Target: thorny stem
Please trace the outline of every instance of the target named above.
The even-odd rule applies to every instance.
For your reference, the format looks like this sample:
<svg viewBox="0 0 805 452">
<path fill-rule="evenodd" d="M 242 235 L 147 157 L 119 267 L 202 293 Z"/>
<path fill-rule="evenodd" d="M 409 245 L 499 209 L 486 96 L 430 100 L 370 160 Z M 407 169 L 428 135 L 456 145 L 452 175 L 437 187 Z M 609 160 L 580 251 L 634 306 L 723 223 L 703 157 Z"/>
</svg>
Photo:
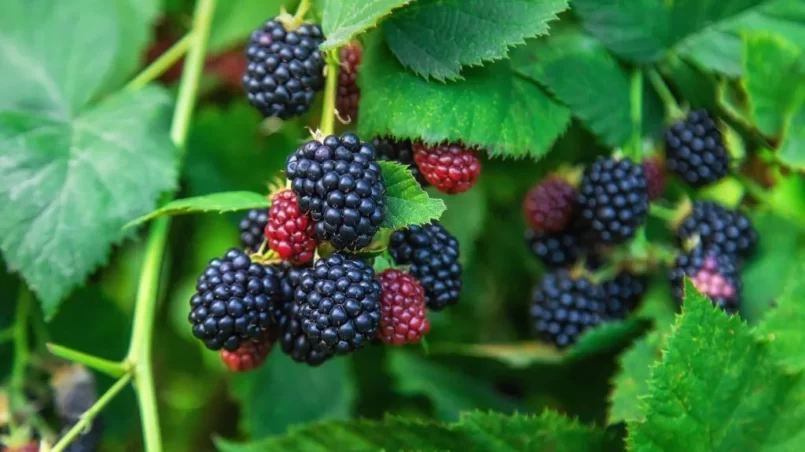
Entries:
<svg viewBox="0 0 805 452">
<path fill-rule="evenodd" d="M 642 155 L 641 141 L 642 123 L 643 85 L 643 74 L 641 68 L 635 68 L 632 73 L 630 84 L 630 114 L 632 133 L 626 154 L 635 161 L 640 162 Z"/>
<path fill-rule="evenodd" d="M 657 70 L 653 68 L 647 68 L 646 73 L 655 90 L 665 105 L 667 118 L 672 120 L 684 117 L 684 113 L 679 106 L 672 93 Z"/>
<path fill-rule="evenodd" d="M 125 89 L 130 90 L 136 90 L 141 88 L 160 77 L 162 75 L 184 56 L 193 41 L 193 32 L 192 30 L 177 42 L 155 60 L 126 85 Z"/>
<path fill-rule="evenodd" d="M 332 134 L 334 130 L 335 110 L 336 93 L 339 65 L 337 49 L 326 52 L 326 57 L 327 61 L 326 74 L 326 81 L 320 129 L 323 135 L 327 136 Z"/>
</svg>

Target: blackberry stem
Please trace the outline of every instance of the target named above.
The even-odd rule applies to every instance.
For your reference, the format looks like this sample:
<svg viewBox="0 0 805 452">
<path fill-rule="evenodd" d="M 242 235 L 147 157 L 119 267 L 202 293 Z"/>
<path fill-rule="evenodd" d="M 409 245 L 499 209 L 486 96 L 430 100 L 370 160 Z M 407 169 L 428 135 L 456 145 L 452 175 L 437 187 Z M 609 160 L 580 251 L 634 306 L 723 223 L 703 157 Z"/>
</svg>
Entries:
<svg viewBox="0 0 805 452">
<path fill-rule="evenodd" d="M 136 90 L 141 88 L 160 77 L 186 54 L 193 40 L 193 32 L 191 29 L 185 36 L 175 43 L 148 66 L 126 85 L 124 89 L 129 90 Z"/>
<path fill-rule="evenodd" d="M 327 65 L 326 70 L 326 81 L 320 130 L 324 136 L 332 135 L 334 130 L 336 92 L 339 67 L 339 58 L 337 48 L 326 52 Z"/>
<path fill-rule="evenodd" d="M 24 283 L 21 283 L 16 306 L 16 310 L 14 323 L 12 331 L 14 343 L 14 355 L 9 386 L 9 392 L 10 416 L 8 417 L 9 429 L 12 434 L 16 428 L 16 423 L 14 417 L 15 412 L 24 408 L 25 404 L 24 388 L 26 379 L 25 373 L 29 356 L 28 330 L 27 329 L 29 315 L 33 297 L 30 291 Z"/>
<path fill-rule="evenodd" d="M 85 365 L 90 368 L 110 376 L 117 379 L 127 372 L 126 366 L 122 363 L 101 358 L 68 348 L 57 344 L 50 343 L 46 345 L 49 352 L 55 356 Z"/>
<path fill-rule="evenodd" d="M 649 213 L 650 215 L 665 221 L 669 223 L 675 221 L 677 214 L 675 210 L 655 204 L 650 205 Z"/>
<path fill-rule="evenodd" d="M 655 90 L 665 105 L 667 117 L 671 120 L 684 118 L 685 114 L 676 101 L 674 96 L 660 74 L 655 68 L 650 67 L 646 69 L 646 73 Z"/>
<path fill-rule="evenodd" d="M 303 22 L 305 16 L 309 10 L 311 6 L 310 0 L 301 0 L 293 17 L 292 30 L 298 28 Z"/>
<path fill-rule="evenodd" d="M 632 131 L 626 154 L 638 163 L 642 160 L 641 135 L 642 131 L 642 115 L 643 93 L 643 74 L 641 69 L 637 68 L 632 71 L 630 86 L 630 115 Z"/>
</svg>

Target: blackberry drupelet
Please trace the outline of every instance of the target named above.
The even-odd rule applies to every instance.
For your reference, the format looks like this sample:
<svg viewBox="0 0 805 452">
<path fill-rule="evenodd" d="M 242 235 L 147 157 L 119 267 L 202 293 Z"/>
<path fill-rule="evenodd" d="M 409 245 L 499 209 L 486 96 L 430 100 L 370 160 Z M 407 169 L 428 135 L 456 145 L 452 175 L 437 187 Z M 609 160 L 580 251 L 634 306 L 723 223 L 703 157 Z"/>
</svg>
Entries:
<svg viewBox="0 0 805 452">
<path fill-rule="evenodd" d="M 696 110 L 689 113 L 686 118 L 678 121 L 666 129 L 664 134 L 666 159 L 668 170 L 674 172 L 690 185 L 694 187 L 701 187 L 715 182 L 723 178 L 728 174 L 731 158 L 724 146 L 722 135 L 715 122 L 706 110 Z"/>
<path fill-rule="evenodd" d="M 552 233 L 541 232 L 527 229 L 525 235 L 525 239 L 529 248 L 536 257 L 548 268 L 568 268 L 573 265 L 584 252 L 578 232 L 574 230 L 563 231 Z"/>
<path fill-rule="evenodd" d="M 617 160 L 610 158 L 600 158 L 586 169 L 577 198 L 580 220 L 590 233 L 592 240 L 605 245 L 614 245 L 623 243 L 633 237 L 646 220 L 649 206 L 647 181 L 643 168 L 627 158 Z"/>
<path fill-rule="evenodd" d="M 191 310 L 189 318 L 194 336 L 202 340 L 208 349 L 217 350 L 223 348 L 230 351 L 235 351 L 245 342 L 259 338 L 264 331 L 271 326 L 271 314 L 272 304 L 278 301 L 281 289 L 276 268 L 255 263 L 241 250 L 231 249 L 223 257 L 211 260 L 204 272 L 199 276 L 196 286 L 196 292 L 190 299 Z"/>
<path fill-rule="evenodd" d="M 282 296 L 282 302 L 275 305 L 273 316 L 279 335 L 278 340 L 282 351 L 295 361 L 313 366 L 320 365 L 332 357 L 332 353 L 326 352 L 322 353 L 313 349 L 310 339 L 304 334 L 299 314 L 301 306 L 294 301 L 294 292 L 299 283 L 300 276 L 305 267 L 296 267 L 286 266 L 281 278 Z"/>
<path fill-rule="evenodd" d="M 468 190 L 474 186 L 481 172 L 481 161 L 476 155 L 477 149 L 468 147 L 460 143 L 445 143 L 434 145 L 427 145 L 420 142 L 413 143 L 414 159 L 425 179 L 441 192 L 449 194 L 458 194 Z"/>
<path fill-rule="evenodd" d="M 251 209 L 241 220 L 239 224 L 241 242 L 244 248 L 250 252 L 256 252 L 262 244 L 265 237 L 265 230 L 268 220 L 268 209 Z"/>
<path fill-rule="evenodd" d="M 314 222 L 301 212 L 298 205 L 297 195 L 291 190 L 283 190 L 272 196 L 272 203 L 268 213 L 269 220 L 265 228 L 265 235 L 270 249 L 276 252 L 282 260 L 291 262 L 292 264 L 299 265 L 309 262 L 313 258 L 317 245 Z"/>
<path fill-rule="evenodd" d="M 411 275 L 396 269 L 389 269 L 376 276 L 382 287 L 380 330 L 379 328 L 378 335 L 385 344 L 394 345 L 413 344 L 420 343 L 423 336 L 429 332 L 431 326 L 426 314 L 426 304 L 424 287 Z"/>
<path fill-rule="evenodd" d="M 286 173 L 291 182 L 291 187 L 297 195 L 300 210 L 309 214 L 316 223 L 315 229 L 319 241 L 329 241 L 336 250 L 356 251 L 369 245 L 385 218 L 385 188 L 381 170 L 375 159 L 375 151 L 371 145 L 361 142 L 355 134 L 347 133 L 339 137 L 332 135 L 327 137 L 321 142 L 314 140 L 307 142 L 290 155 L 286 164 Z"/>
<path fill-rule="evenodd" d="M 245 372 L 253 370 L 261 366 L 269 354 L 274 344 L 274 339 L 269 331 L 265 331 L 259 339 L 244 342 L 236 351 L 221 350 L 220 355 L 223 362 L 230 371 L 237 372 Z"/>
<path fill-rule="evenodd" d="M 336 108 L 342 117 L 348 118 L 351 122 L 356 122 L 357 118 L 360 98 L 360 88 L 357 82 L 358 72 L 363 56 L 363 49 L 359 41 L 354 41 L 340 48 L 340 63 L 336 101 Z"/>
<path fill-rule="evenodd" d="M 654 156 L 647 159 L 641 163 L 648 183 L 647 188 L 649 199 L 649 201 L 653 201 L 661 197 L 665 190 L 666 179 L 664 162 L 658 157 Z"/>
<path fill-rule="evenodd" d="M 713 304 L 723 309 L 730 314 L 738 313 L 740 305 L 742 284 L 734 257 L 721 251 L 717 248 L 707 248 L 699 246 L 687 253 L 680 254 L 677 258 L 669 276 L 675 297 L 680 304 L 683 300 L 684 284 L 684 276 L 689 277 L 698 291 L 710 298 Z"/>
<path fill-rule="evenodd" d="M 564 230 L 573 216 L 576 194 L 576 189 L 564 179 L 555 175 L 550 175 L 534 186 L 527 194 L 523 202 L 523 210 L 526 221 L 532 229 L 545 232 L 558 232 Z"/>
<path fill-rule="evenodd" d="M 530 313 L 536 333 L 541 340 L 552 343 L 558 347 L 563 348 L 574 344 L 584 330 L 599 325 L 605 318 L 605 304 L 606 300 L 603 288 L 584 278 L 573 279 L 567 271 L 561 270 L 544 275 L 541 283 L 533 289 Z"/>
<path fill-rule="evenodd" d="M 749 218 L 737 211 L 729 209 L 713 201 L 695 201 L 693 205 L 691 212 L 684 218 L 677 231 L 677 236 L 680 243 L 698 236 L 702 245 L 707 248 L 715 247 L 728 254 L 744 258 L 751 256 L 754 251 L 758 238 L 758 234 Z"/>
<path fill-rule="evenodd" d="M 249 103 L 255 107 L 265 116 L 286 119 L 304 114 L 309 108 L 316 93 L 324 87 L 324 58 L 318 46 L 325 40 L 318 25 L 304 24 L 289 32 L 277 19 L 271 19 L 258 29 L 253 31 L 246 47 L 247 67 L 242 79 Z"/>
<path fill-rule="evenodd" d="M 360 349 L 377 335 L 380 326 L 381 308 L 381 285 L 375 278 L 375 273 L 372 267 L 364 262 L 337 253 L 316 261 L 313 267 L 302 271 L 294 293 L 294 301 L 300 307 L 296 317 L 301 323 L 302 330 L 311 343 L 313 350 L 325 354 L 345 355 Z"/>
<path fill-rule="evenodd" d="M 624 319 L 637 307 L 643 296 L 647 288 L 647 281 L 645 277 L 625 272 L 621 272 L 613 279 L 606 281 L 602 284 L 606 299 L 605 306 L 605 310 L 608 318 L 615 319 Z"/>
<path fill-rule="evenodd" d="M 438 311 L 458 302 L 460 297 L 462 268 L 459 262 L 460 251 L 457 239 L 453 236 L 437 221 L 422 226 L 412 225 L 406 230 L 395 231 L 391 236 L 389 243 L 389 250 L 393 258 L 398 265 L 410 265 L 410 272 L 423 286 L 426 294 L 427 306 L 431 309 Z"/>
<path fill-rule="evenodd" d="M 410 140 L 396 140 L 390 137 L 376 137 L 371 141 L 377 153 L 378 160 L 385 160 L 396 161 L 408 166 L 413 176 L 422 187 L 426 187 L 430 185 L 421 172 L 414 161 L 412 143 Z"/>
</svg>

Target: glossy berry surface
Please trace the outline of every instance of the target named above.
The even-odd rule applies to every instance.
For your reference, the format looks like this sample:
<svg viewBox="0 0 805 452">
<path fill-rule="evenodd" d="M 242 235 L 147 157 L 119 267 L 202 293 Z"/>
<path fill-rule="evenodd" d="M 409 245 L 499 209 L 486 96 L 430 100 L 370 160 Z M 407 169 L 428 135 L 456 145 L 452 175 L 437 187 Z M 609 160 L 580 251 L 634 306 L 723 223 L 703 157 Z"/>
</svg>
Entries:
<svg viewBox="0 0 805 452">
<path fill-rule="evenodd" d="M 281 276 L 282 294 L 282 301 L 276 305 L 273 316 L 278 334 L 278 341 L 282 352 L 291 357 L 294 361 L 312 366 L 319 366 L 333 356 L 330 351 L 318 351 L 314 349 L 310 339 L 302 330 L 302 321 L 300 317 L 301 306 L 294 301 L 294 292 L 299 283 L 299 278 L 306 267 L 294 267 L 286 265 Z"/>
<path fill-rule="evenodd" d="M 527 224 L 536 231 L 549 232 L 559 232 L 565 229 L 573 216 L 576 194 L 575 188 L 559 176 L 552 175 L 545 178 L 529 191 L 523 201 L 523 210 Z"/>
<path fill-rule="evenodd" d="M 625 272 L 621 272 L 613 279 L 606 281 L 602 284 L 606 299 L 605 306 L 605 310 L 608 317 L 612 319 L 624 319 L 637 307 L 646 291 L 648 282 L 645 277 Z"/>
<path fill-rule="evenodd" d="M 388 137 L 376 137 L 371 141 L 376 151 L 378 160 L 384 160 L 395 161 L 408 166 L 412 174 L 419 184 L 423 187 L 430 185 L 424 177 L 414 161 L 413 152 L 413 146 L 411 140 L 398 140 Z"/>
<path fill-rule="evenodd" d="M 426 315 L 426 302 L 424 289 L 414 277 L 407 273 L 394 269 L 389 269 L 376 276 L 382 287 L 381 312 L 381 325 L 378 335 L 385 344 L 398 345 L 419 343 L 422 337 L 430 331 L 430 323 Z"/>
<path fill-rule="evenodd" d="M 358 72 L 363 56 L 363 50 L 361 45 L 358 41 L 354 41 L 349 44 L 341 47 L 339 60 L 340 64 L 336 100 L 336 108 L 342 117 L 349 120 L 353 123 L 357 122 L 360 97 L 360 88 L 357 82 Z"/>
<path fill-rule="evenodd" d="M 314 255 L 317 244 L 314 223 L 309 217 L 301 212 L 299 208 L 296 194 L 290 190 L 283 190 L 273 196 L 265 232 L 269 247 L 279 255 L 282 260 L 298 265 L 311 261 Z"/>
<path fill-rule="evenodd" d="M 533 254 L 548 268 L 568 268 L 574 264 L 584 253 L 580 238 L 577 231 L 574 230 L 562 231 L 554 233 L 545 233 L 528 229 L 525 233 L 526 244 Z"/>
<path fill-rule="evenodd" d="M 598 325 L 605 319 L 605 295 L 602 287 L 584 278 L 573 278 L 565 271 L 559 271 L 546 274 L 540 284 L 533 289 L 530 313 L 535 332 L 540 339 L 562 348 L 572 345 L 585 330 Z"/>
<path fill-rule="evenodd" d="M 751 256 L 755 250 L 758 239 L 758 234 L 749 218 L 738 211 L 729 209 L 722 205 L 712 201 L 695 201 L 693 205 L 691 212 L 684 218 L 677 231 L 678 240 L 682 242 L 698 237 L 702 246 L 706 248 L 717 248 L 727 254 L 744 258 Z"/>
<path fill-rule="evenodd" d="M 263 336 L 258 339 L 245 342 L 235 351 L 221 350 L 220 355 L 223 362 L 228 369 L 233 372 L 244 372 L 253 370 L 261 366 L 269 354 L 273 346 L 273 341 L 268 332 L 264 332 Z"/>
<path fill-rule="evenodd" d="M 481 172 L 481 163 L 476 154 L 476 150 L 457 143 L 452 143 L 433 145 L 427 145 L 420 142 L 413 143 L 414 159 L 416 164 L 426 180 L 442 193 L 453 194 L 465 192 L 474 186 Z"/>
<path fill-rule="evenodd" d="M 268 220 L 268 209 L 252 209 L 239 221 L 240 237 L 242 246 L 249 252 L 254 252 L 258 251 L 264 240 L 265 234 L 265 230 Z"/>
<path fill-rule="evenodd" d="M 682 303 L 684 292 L 684 277 L 688 277 L 699 292 L 710 298 L 713 304 L 732 314 L 736 313 L 740 307 L 742 284 L 734 257 L 716 248 L 706 248 L 699 246 L 687 253 L 679 254 L 670 275 L 674 295 L 679 303 Z"/>
<path fill-rule="evenodd" d="M 686 118 L 678 121 L 666 129 L 664 136 L 667 168 L 693 187 L 701 187 L 718 181 L 728 175 L 731 158 L 724 145 L 722 134 L 715 122 L 708 112 L 704 110 L 696 110 L 689 113 Z"/>
</svg>

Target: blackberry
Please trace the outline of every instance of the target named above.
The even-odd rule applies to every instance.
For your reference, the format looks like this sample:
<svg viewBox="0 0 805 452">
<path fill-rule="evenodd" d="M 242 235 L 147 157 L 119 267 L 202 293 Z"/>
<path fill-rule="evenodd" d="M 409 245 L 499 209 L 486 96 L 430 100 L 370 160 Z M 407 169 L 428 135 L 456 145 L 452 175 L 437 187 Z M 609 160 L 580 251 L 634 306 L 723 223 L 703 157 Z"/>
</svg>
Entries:
<svg viewBox="0 0 805 452">
<path fill-rule="evenodd" d="M 314 140 L 307 142 L 290 155 L 286 164 L 286 172 L 293 190 L 299 197 L 298 202 L 300 210 L 309 214 L 316 223 L 315 229 L 318 240 L 329 241 L 336 250 L 356 251 L 369 245 L 385 218 L 385 187 L 381 170 L 375 159 L 375 151 L 371 145 L 361 142 L 355 134 L 347 133 L 339 137 L 331 134 L 321 142 Z"/>
<path fill-rule="evenodd" d="M 686 182 L 693 187 L 701 187 L 715 182 L 723 178 L 728 174 L 731 158 L 724 146 L 722 135 L 715 122 L 707 111 L 703 110 L 689 112 L 686 118 L 675 123 L 664 131 L 666 160 L 668 169 L 678 175 Z"/>
<path fill-rule="evenodd" d="M 606 300 L 603 288 L 584 278 L 573 279 L 567 271 L 562 270 L 546 274 L 540 284 L 534 288 L 532 295 L 532 302 L 530 313 L 536 333 L 541 340 L 552 343 L 558 347 L 563 348 L 574 344 L 584 330 L 599 325 L 605 318 L 605 306 Z"/>
<path fill-rule="evenodd" d="M 265 230 L 268 220 L 268 209 L 251 209 L 241 220 L 239 224 L 241 242 L 244 248 L 249 252 L 256 252 L 262 244 L 265 236 Z"/>
<path fill-rule="evenodd" d="M 396 161 L 408 166 L 412 174 L 419 184 L 423 187 L 430 185 L 414 161 L 412 144 L 410 140 L 396 140 L 390 137 L 376 137 L 371 141 L 377 153 L 377 159 L 384 160 Z"/>
<path fill-rule="evenodd" d="M 462 284 L 461 280 L 462 268 L 459 262 L 460 251 L 457 239 L 453 236 L 437 221 L 422 226 L 414 225 L 405 230 L 395 231 L 391 236 L 389 243 L 389 250 L 396 263 L 400 265 L 410 265 L 410 273 L 421 283 L 425 290 L 427 305 L 430 309 L 438 311 L 459 301 Z"/>
<path fill-rule="evenodd" d="M 677 231 L 677 237 L 680 243 L 698 236 L 702 245 L 707 248 L 715 247 L 728 254 L 740 257 L 749 257 L 754 251 L 758 238 L 758 234 L 748 217 L 735 210 L 731 210 L 713 201 L 695 201 L 691 211 L 682 221 Z"/>
<path fill-rule="evenodd" d="M 550 233 L 541 232 L 528 229 L 525 234 L 525 239 L 529 248 L 536 257 L 548 268 L 567 268 L 573 265 L 584 252 L 577 231 L 573 230 Z"/>
<path fill-rule="evenodd" d="M 681 305 L 683 300 L 684 284 L 685 276 L 689 277 L 699 292 L 711 299 L 713 304 L 723 309 L 730 314 L 736 313 L 740 306 L 742 284 L 734 257 L 721 251 L 717 248 L 706 248 L 698 245 L 691 252 L 680 254 L 677 258 L 669 277 L 672 285 L 674 296 Z"/>
<path fill-rule="evenodd" d="M 294 302 L 294 292 L 299 283 L 300 276 L 305 267 L 287 267 L 281 279 L 282 294 L 282 302 L 275 305 L 274 318 L 279 335 L 278 339 L 281 350 L 295 361 L 313 366 L 319 366 L 333 356 L 331 352 L 320 352 L 313 349 L 311 341 L 303 331 L 300 317 L 301 305 Z"/>
<path fill-rule="evenodd" d="M 577 197 L 580 219 L 585 226 L 589 230 L 594 241 L 602 244 L 613 245 L 624 243 L 635 235 L 637 231 L 646 221 L 649 203 L 647 189 L 647 181 L 643 168 L 627 158 L 619 160 L 608 158 L 600 158 L 586 169 Z"/>
<path fill-rule="evenodd" d="M 602 284 L 606 299 L 605 306 L 607 317 L 614 319 L 624 319 L 637 307 L 647 288 L 647 281 L 645 277 L 625 272 L 620 272 L 614 279 L 607 281 Z"/>
<path fill-rule="evenodd" d="M 664 163 L 657 157 L 652 157 L 645 160 L 641 163 L 648 183 L 647 188 L 649 201 L 653 201 L 661 197 L 664 192 L 666 181 Z"/>
<path fill-rule="evenodd" d="M 304 114 L 309 108 L 316 93 L 324 87 L 324 58 L 318 46 L 325 40 L 319 25 L 304 24 L 294 30 L 288 31 L 277 19 L 271 19 L 252 33 L 246 48 L 247 65 L 242 81 L 249 103 L 255 107 L 265 116 L 286 119 Z"/>
<path fill-rule="evenodd" d="M 262 365 L 273 347 L 274 343 L 274 334 L 268 330 L 263 333 L 259 339 L 244 342 L 236 351 L 220 350 L 221 359 L 228 369 L 234 372 L 244 372 L 254 370 Z"/>
<path fill-rule="evenodd" d="M 477 149 L 467 147 L 459 143 L 445 143 L 434 145 L 427 145 L 421 142 L 413 143 L 414 159 L 420 171 L 428 182 L 441 192 L 449 194 L 455 194 L 465 192 L 474 186 L 481 172 L 481 163 L 476 155 Z"/>
<path fill-rule="evenodd" d="M 562 178 L 555 175 L 550 175 L 534 186 L 527 194 L 523 202 L 523 210 L 526 221 L 532 229 L 545 232 L 558 232 L 565 229 L 573 215 L 576 192 L 575 188 Z"/>
<path fill-rule="evenodd" d="M 199 276 L 196 286 L 196 292 L 190 299 L 191 310 L 189 318 L 194 336 L 203 341 L 207 348 L 214 350 L 225 349 L 234 352 L 245 342 L 260 338 L 261 334 L 271 326 L 270 311 L 280 296 L 280 285 L 277 268 L 256 264 L 241 250 L 231 249 L 223 257 L 211 260 L 204 272 Z"/>
<path fill-rule="evenodd" d="M 377 335 L 380 326 L 381 294 L 381 285 L 375 279 L 375 273 L 371 266 L 362 261 L 352 259 L 337 253 L 325 258 L 318 260 L 312 268 L 303 270 L 299 277 L 299 281 L 294 293 L 295 303 L 299 306 L 298 319 L 301 323 L 303 333 L 308 337 L 314 350 L 320 353 L 327 354 L 345 355 L 360 349 Z"/>
<path fill-rule="evenodd" d="M 354 41 L 340 48 L 340 59 L 341 66 L 339 70 L 338 84 L 336 102 L 336 108 L 341 115 L 354 122 L 358 120 L 357 119 L 360 97 L 360 88 L 357 82 L 358 70 L 362 60 L 363 54 L 363 50 L 361 45 L 358 41 Z"/>
<path fill-rule="evenodd" d="M 315 232 L 315 225 L 309 217 L 301 213 L 299 208 L 296 194 L 290 190 L 283 190 L 272 196 L 272 203 L 268 214 L 269 220 L 265 228 L 265 234 L 270 248 L 278 254 L 282 260 L 298 265 L 309 262 L 313 258 L 317 244 Z"/>
<path fill-rule="evenodd" d="M 376 277 L 382 286 L 381 313 L 381 326 L 378 335 L 384 343 L 392 345 L 415 344 L 420 342 L 423 336 L 430 331 L 430 323 L 426 316 L 426 308 L 425 291 L 418 281 L 410 274 L 394 269 L 388 269 Z"/>
</svg>

